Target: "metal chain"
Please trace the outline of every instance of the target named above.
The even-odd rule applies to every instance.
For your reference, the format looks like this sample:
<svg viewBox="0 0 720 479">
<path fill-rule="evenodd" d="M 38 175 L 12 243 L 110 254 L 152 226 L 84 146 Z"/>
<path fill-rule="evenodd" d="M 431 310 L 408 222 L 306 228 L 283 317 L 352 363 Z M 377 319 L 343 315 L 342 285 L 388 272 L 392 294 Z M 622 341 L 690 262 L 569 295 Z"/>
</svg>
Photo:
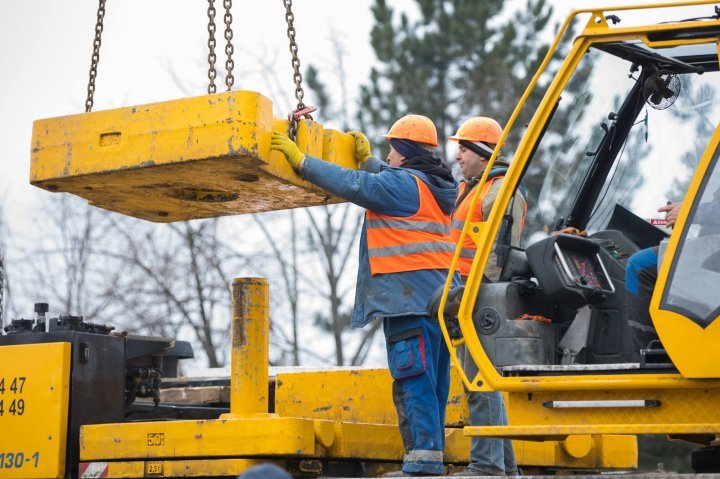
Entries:
<svg viewBox="0 0 720 479">
<path fill-rule="evenodd" d="M 208 45 L 209 51 L 208 58 L 209 66 L 208 75 L 209 81 L 208 90 L 208 94 L 212 94 L 216 93 L 216 88 L 215 81 L 217 74 L 215 66 L 216 60 L 215 48 L 216 46 L 215 34 L 216 30 L 215 19 L 216 11 L 214 5 L 214 0 L 208 0 L 208 34 L 209 32 Z"/>
<path fill-rule="evenodd" d="M 4 290 L 4 259 L 0 251 L 0 329 L 4 325 L 3 318 L 3 312 Z"/>
<path fill-rule="evenodd" d="M 97 68 L 99 61 L 99 57 L 101 42 L 101 38 L 104 26 L 103 23 L 105 12 L 105 0 L 99 0 L 99 4 L 97 14 L 97 18 L 95 28 L 95 35 L 93 43 L 93 51 L 91 59 L 91 66 L 89 74 L 89 80 L 87 88 L 87 96 L 85 104 L 86 108 L 86 112 L 91 112 L 94 102 L 95 82 L 97 75 Z"/>
<path fill-rule="evenodd" d="M 300 61 L 298 57 L 298 48 L 295 37 L 296 31 L 294 27 L 294 15 L 292 11 L 292 0 L 283 0 L 286 11 L 287 34 L 289 41 L 289 47 L 291 54 L 291 63 L 294 71 L 293 78 L 295 85 L 295 95 L 297 102 L 296 112 L 305 108 L 303 101 L 304 95 L 304 91 L 302 87 L 302 75 L 300 72 Z M 291 139 L 295 140 L 297 129 L 297 120 L 291 112 L 289 119 L 289 135 Z M 308 114 L 306 117 L 312 119 Z"/>
<path fill-rule="evenodd" d="M 226 64 L 225 64 L 227 73 L 226 78 L 227 91 L 231 91 L 234 81 L 233 71 L 234 63 L 232 56 L 234 52 L 234 48 L 232 44 L 233 32 L 231 27 L 232 21 L 231 6 L 232 8 L 232 0 L 224 0 L 223 2 L 225 10 L 224 23 L 225 21 L 225 29 L 224 36 L 226 40 L 225 52 L 227 56 Z"/>
</svg>

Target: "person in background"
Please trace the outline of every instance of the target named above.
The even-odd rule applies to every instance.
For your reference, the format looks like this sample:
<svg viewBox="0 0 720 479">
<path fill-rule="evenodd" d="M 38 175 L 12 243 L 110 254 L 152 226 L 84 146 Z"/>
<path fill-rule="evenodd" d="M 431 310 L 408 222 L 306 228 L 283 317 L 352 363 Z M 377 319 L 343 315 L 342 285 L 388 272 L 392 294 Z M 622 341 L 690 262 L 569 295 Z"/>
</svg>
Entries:
<svg viewBox="0 0 720 479">
<path fill-rule="evenodd" d="M 442 475 L 444 471 L 445 410 L 449 388 L 449 355 L 437 319 L 429 316 L 425 309 L 426 302 L 435 289 L 445 282 L 455 247 L 449 238 L 451 214 L 457 194 L 457 184 L 449 168 L 432 151 L 438 144 L 435 126 L 429 118 L 418 115 L 408 115 L 399 119 L 385 135 L 391 145 L 386 164 L 372 157 L 368 139 L 361 132 L 349 132 L 355 138 L 355 154 L 360 170 L 349 169 L 303 154 L 285 134 L 277 131 L 272 135 L 272 149 L 281 152 L 302 178 L 332 193 L 366 209 L 359 247 L 359 264 L 355 302 L 351 323 L 353 327 L 362 327 L 374 320 L 382 320 L 389 367 L 393 380 L 392 392 L 405 452 L 402 470 L 386 476 L 413 476 Z"/>
<path fill-rule="evenodd" d="M 502 133 L 502 128 L 495 120 L 485 117 L 474 117 L 465 121 L 450 139 L 458 143 L 457 161 L 464 178 L 460 185 L 459 194 L 452 220 L 451 238 L 458 244 L 467 217 L 475 190 Z M 500 475 L 517 475 L 518 471 L 511 440 L 486 438 L 474 436 L 471 443 L 470 463 L 465 470 L 454 474 L 455 476 Z M 472 426 L 487 426 L 508 425 L 508 420 L 501 392 L 467 392 L 470 419 Z M 488 217 L 509 165 L 500 159 L 495 161 L 481 192 L 471 222 L 482 222 Z M 527 208 L 525 196 L 519 188 L 513 198 L 506 218 L 505 227 L 510 228 L 510 245 L 519 246 L 521 233 Z M 467 235 L 464 241 L 457 268 L 465 281 L 469 273 L 476 250 L 475 242 Z M 476 376 L 478 370 L 468 351 L 464 348 L 461 352 L 465 372 L 470 377 Z M 500 269 L 492 255 L 484 274 L 495 280 L 499 278 Z"/>
<path fill-rule="evenodd" d="M 625 286 L 627 293 L 628 308 L 629 316 L 628 323 L 630 327 L 633 351 L 638 355 L 641 349 L 646 348 L 651 341 L 658 340 L 657 333 L 653 325 L 649 310 L 650 303 L 658 276 L 659 245 L 635 252 L 628 260 L 625 273 Z M 677 220 L 682 204 L 683 203 L 670 203 L 657 210 L 665 213 L 666 227 L 673 228 Z"/>
</svg>

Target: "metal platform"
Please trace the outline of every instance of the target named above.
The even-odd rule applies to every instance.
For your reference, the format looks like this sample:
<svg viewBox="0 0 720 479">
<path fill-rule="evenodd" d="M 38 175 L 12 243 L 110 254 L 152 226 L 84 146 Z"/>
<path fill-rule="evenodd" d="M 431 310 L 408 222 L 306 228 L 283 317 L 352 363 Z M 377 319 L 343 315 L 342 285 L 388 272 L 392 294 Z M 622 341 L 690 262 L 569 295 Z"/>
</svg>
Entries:
<svg viewBox="0 0 720 479">
<path fill-rule="evenodd" d="M 560 365 L 521 365 L 505 366 L 501 368 L 502 375 L 510 377 L 514 376 L 565 375 L 569 374 L 580 375 L 614 374 L 645 373 L 651 374 L 656 373 L 672 373 L 677 371 L 671 364 L 667 365 L 663 364 L 657 365 L 643 365 L 640 363 L 617 363 L 613 364 L 582 364 Z"/>
<path fill-rule="evenodd" d="M 498 437 L 516 439 L 544 441 L 562 440 L 573 435 L 586 435 L 590 436 L 607 434 L 630 435 L 639 435 L 652 434 L 682 436 L 697 436 L 706 435 L 712 438 L 720 429 L 720 424 L 714 423 L 706 424 L 655 424 L 591 425 L 582 424 L 574 425 L 507 426 L 466 427 L 464 431 L 466 435 L 488 437 Z"/>
<path fill-rule="evenodd" d="M 237 91 L 131 107 L 39 120 L 33 126 L 30 180 L 32 184 L 49 191 L 70 193 L 87 199 L 90 204 L 126 215 L 156 222 L 169 222 L 328 204 L 344 201 L 300 179 L 279 152 L 270 152 L 270 138 L 273 129 L 287 131 L 287 121 L 273 117 L 271 101 L 260 94 L 249 91 Z M 298 126 L 297 144 L 304 153 L 350 168 L 356 168 L 353 138 L 345 133 L 323 129 L 322 124 L 302 119 Z"/>
</svg>

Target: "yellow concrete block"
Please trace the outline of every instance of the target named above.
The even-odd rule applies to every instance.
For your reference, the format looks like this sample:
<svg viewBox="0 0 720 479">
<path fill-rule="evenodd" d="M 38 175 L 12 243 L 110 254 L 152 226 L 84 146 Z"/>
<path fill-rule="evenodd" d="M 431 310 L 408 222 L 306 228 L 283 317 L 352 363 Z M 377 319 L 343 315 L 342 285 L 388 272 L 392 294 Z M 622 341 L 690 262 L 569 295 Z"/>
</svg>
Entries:
<svg viewBox="0 0 720 479">
<path fill-rule="evenodd" d="M 335 203 L 341 200 L 300 179 L 278 152 L 270 152 L 270 138 L 273 127 L 286 128 L 287 121 L 273 119 L 271 102 L 257 92 L 237 91 L 131 107 L 39 120 L 34 123 L 31 153 L 30 183 L 50 191 L 67 192 L 87 199 L 92 205 L 150 221 L 167 222 Z M 319 123 L 303 120 L 299 124 L 297 142 L 301 150 L 315 157 L 322 157 L 326 133 Z M 339 132 L 330 132 L 334 147 L 328 152 L 330 161 L 354 168 L 354 145 L 350 136 Z"/>
</svg>

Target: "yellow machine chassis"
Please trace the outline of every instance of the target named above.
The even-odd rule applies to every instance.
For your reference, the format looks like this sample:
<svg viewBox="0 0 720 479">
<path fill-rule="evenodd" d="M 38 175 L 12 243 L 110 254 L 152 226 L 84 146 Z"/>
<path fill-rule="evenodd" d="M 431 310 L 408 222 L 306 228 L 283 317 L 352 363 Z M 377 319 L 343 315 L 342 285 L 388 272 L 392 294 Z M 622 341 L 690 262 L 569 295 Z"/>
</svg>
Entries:
<svg viewBox="0 0 720 479">
<path fill-rule="evenodd" d="M 504 377 L 499 374 L 481 345 L 472 317 L 484 270 L 505 211 L 534 146 L 550 116 L 552 108 L 589 46 L 594 43 L 627 40 L 639 40 L 652 47 L 668 47 L 683 44 L 718 42 L 716 37 L 696 39 L 653 42 L 648 39 L 648 34 L 678 29 L 679 23 L 683 28 L 720 26 L 720 20 L 686 22 L 622 28 L 610 27 L 605 19 L 605 11 L 637 10 L 664 7 L 710 5 L 716 3 L 705 0 L 646 5 L 577 10 L 569 15 L 509 120 L 475 192 L 458 245 L 468 236 L 476 243 L 477 249 L 457 315 L 464 338 L 455 341 L 449 337 L 443 314 L 460 254 L 460 246 L 456 250 L 440 304 L 440 324 L 454 364 L 467 388 L 473 391 L 507 391 L 511 410 L 521 409 L 528 413 L 514 416 L 509 427 L 480 427 L 464 428 L 468 435 L 498 436 L 539 440 L 565 437 L 569 434 L 597 434 L 604 433 L 701 435 L 703 444 L 720 432 L 720 400 L 716 399 L 720 384 L 714 367 L 694 368 L 691 374 L 670 347 L 668 352 L 682 374 L 622 374 Z M 569 26 L 581 14 L 590 14 L 590 19 L 581 34 L 576 37 L 572 48 L 552 82 L 519 144 L 491 212 L 485 222 L 472 222 L 471 218 L 482 188 L 507 136 L 530 94 L 549 64 Z M 608 400 L 621 399 L 661 399 L 664 407 L 651 410 L 646 408 L 599 410 L 576 409 L 560 411 L 543 408 L 543 403 L 552 400 Z M 651 307 L 652 317 L 662 341 L 673 335 L 671 313 L 659 310 L 658 305 L 668 269 L 680 236 L 672 235 Z M 720 137 L 719 129 L 702 159 L 686 197 L 686 203 L 678 219 L 676 230 L 681 232 L 692 202 Z M 478 368 L 478 374 L 473 378 L 466 375 L 458 358 L 457 348 L 465 345 Z M 720 344 L 720 321 L 706 335 L 702 344 Z M 720 350 L 715 346 L 704 349 L 712 357 L 703 364 L 717 365 L 720 360 Z"/>
<path fill-rule="evenodd" d="M 230 413 L 216 420 L 162 421 L 82 426 L 80 442 L 81 477 L 131 478 L 136 477 L 203 477 L 234 476 L 258 462 L 275 462 L 289 469 L 312 475 L 325 474 L 320 461 L 362 461 L 376 473 L 399 467 L 404 453 L 391 396 L 392 380 L 387 369 L 354 369 L 278 372 L 275 381 L 275 413 L 268 413 L 268 282 L 261 278 L 235 279 L 233 286 L 233 322 L 231 372 Z M 563 440 L 541 443 L 514 441 L 519 464 L 537 467 L 588 469 L 632 468 L 637 466 L 637 444 L 634 435 L 571 435 Z M 467 464 L 471 439 L 463 434 L 462 425 L 469 423 L 465 393 L 457 375 L 452 376 L 447 415 L 445 462 L 452 464 Z"/>
</svg>

